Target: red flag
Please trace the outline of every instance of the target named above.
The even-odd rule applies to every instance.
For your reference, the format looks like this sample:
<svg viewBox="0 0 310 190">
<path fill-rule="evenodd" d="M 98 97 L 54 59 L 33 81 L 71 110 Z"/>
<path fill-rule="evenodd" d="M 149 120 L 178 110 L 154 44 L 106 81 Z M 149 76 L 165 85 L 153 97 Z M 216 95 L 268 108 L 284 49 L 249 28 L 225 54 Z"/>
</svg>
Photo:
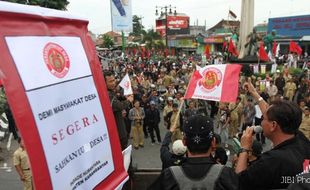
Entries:
<svg viewBox="0 0 310 190">
<path fill-rule="evenodd" d="M 166 57 L 169 55 L 169 51 L 166 47 L 164 54 L 165 58 Z"/>
<path fill-rule="evenodd" d="M 274 41 L 272 51 L 273 55 L 276 56 L 277 49 L 277 45 L 276 41 Z"/>
<path fill-rule="evenodd" d="M 225 51 L 227 46 L 227 42 L 225 41 L 224 40 L 222 50 Z"/>
<path fill-rule="evenodd" d="M 264 48 L 264 44 L 262 41 L 260 44 L 259 53 L 258 51 L 259 55 L 259 59 L 263 61 L 269 61 L 269 59 L 268 55 L 265 50 Z"/>
<path fill-rule="evenodd" d="M 232 39 L 230 39 L 228 50 L 228 52 L 237 57 L 239 56 L 239 53 L 234 45 L 232 41 Z"/>
<path fill-rule="evenodd" d="M 205 54 L 207 58 L 210 58 L 210 50 L 208 45 L 206 46 L 205 47 Z"/>
<path fill-rule="evenodd" d="M 194 72 L 189 83 L 187 91 L 184 98 L 188 99 L 189 98 L 209 100 L 225 102 L 235 102 L 238 95 L 238 88 L 239 74 L 241 69 L 241 65 L 235 64 L 225 64 L 221 65 L 210 65 L 199 69 Z"/>
<path fill-rule="evenodd" d="M 133 48 L 133 53 L 134 55 L 132 56 L 136 56 L 136 48 Z"/>
<path fill-rule="evenodd" d="M 294 52 L 298 54 L 299 55 L 303 54 L 302 53 L 302 50 L 300 46 L 294 42 L 292 41 L 290 41 L 289 51 L 292 52 Z"/>
<path fill-rule="evenodd" d="M 171 50 L 171 55 L 174 56 L 175 56 L 175 49 L 173 47 Z"/>
<path fill-rule="evenodd" d="M 149 50 L 147 50 L 147 58 L 150 59 L 151 53 L 151 51 Z"/>
</svg>

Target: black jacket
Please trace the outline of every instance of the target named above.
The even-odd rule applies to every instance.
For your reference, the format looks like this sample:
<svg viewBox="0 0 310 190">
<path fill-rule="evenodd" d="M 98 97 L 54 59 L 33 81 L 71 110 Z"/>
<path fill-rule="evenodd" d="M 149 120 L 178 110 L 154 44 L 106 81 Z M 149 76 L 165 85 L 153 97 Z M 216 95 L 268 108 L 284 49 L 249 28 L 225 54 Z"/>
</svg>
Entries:
<svg viewBox="0 0 310 190">
<path fill-rule="evenodd" d="M 121 101 L 117 98 L 116 94 L 112 91 L 108 90 L 109 98 L 111 103 L 110 104 L 112 108 L 118 131 L 118 135 L 120 140 L 122 150 L 124 150 L 127 146 L 128 142 L 128 138 L 126 128 L 125 122 L 123 117 L 122 116 L 122 111 L 127 109 L 130 105 L 131 103 L 127 100 Z"/>
<path fill-rule="evenodd" d="M 167 113 L 167 114 L 164 119 L 165 121 L 166 123 L 167 121 L 167 129 L 170 129 L 171 123 L 171 119 L 173 112 L 172 110 L 171 112 Z M 180 121 L 180 130 L 183 131 L 183 117 L 181 113 L 180 113 L 179 117 Z"/>
<path fill-rule="evenodd" d="M 143 120 L 147 123 L 145 124 L 149 126 L 152 125 L 158 125 L 160 121 L 160 113 L 158 109 L 156 108 L 155 107 L 153 111 L 151 108 L 147 108 L 149 109 L 146 109 L 145 116 L 145 120 Z"/>
<path fill-rule="evenodd" d="M 284 182 L 285 177 L 295 176 L 303 171 L 303 164 L 304 160 L 310 158 L 310 143 L 303 134 L 299 133 L 293 138 L 285 141 L 273 148 L 273 149 L 262 154 L 260 159 L 255 162 L 244 171 L 239 174 L 239 184 L 241 190 L 255 190 L 278 189 L 285 189 L 290 184 Z"/>
</svg>

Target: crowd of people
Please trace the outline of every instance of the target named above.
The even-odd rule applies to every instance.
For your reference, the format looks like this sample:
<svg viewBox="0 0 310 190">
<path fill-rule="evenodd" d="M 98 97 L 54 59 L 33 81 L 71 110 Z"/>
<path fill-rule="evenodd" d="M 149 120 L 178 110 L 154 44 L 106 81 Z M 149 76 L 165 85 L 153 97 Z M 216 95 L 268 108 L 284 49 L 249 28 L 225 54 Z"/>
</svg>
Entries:
<svg viewBox="0 0 310 190">
<path fill-rule="evenodd" d="M 132 96 L 122 97 L 122 88 L 114 87 L 115 95 L 112 99 L 125 102 L 131 97 L 134 102 L 124 109 L 122 117 L 126 124 L 127 138 L 132 138 L 134 148 L 138 150 L 144 147 L 144 141 L 150 137 L 151 144 L 161 144 L 160 155 L 163 166 L 161 175 L 148 189 L 178 189 L 212 187 L 216 189 L 266 189 L 287 188 L 289 183 L 281 181 L 288 176 L 295 176 L 303 172 L 303 166 L 304 160 L 310 159 L 310 118 L 309 114 L 310 100 L 310 89 L 308 65 L 302 64 L 302 72 L 298 74 L 291 73 L 290 69 L 294 66 L 280 62 L 275 73 L 266 72 L 265 77 L 253 75 L 246 76 L 241 73 L 239 84 L 239 94 L 235 103 L 229 103 L 192 99 L 184 101 L 183 97 L 192 73 L 195 69 L 212 63 L 218 64 L 213 56 L 205 63 L 195 55 L 174 57 L 156 56 L 150 59 L 143 59 L 137 55 L 124 54 L 114 57 L 112 52 L 100 54 L 107 65 L 104 69 L 104 73 L 113 73 L 115 84 L 123 78 L 125 74 L 129 74 L 133 91 Z M 226 153 L 230 140 L 239 134 L 241 147 L 236 154 L 232 167 L 221 167 L 226 164 L 228 159 Z M 261 125 L 264 131 L 256 134 L 256 139 L 253 143 L 253 125 Z M 270 140 L 273 148 L 263 153 L 262 148 L 266 142 L 266 137 Z M 162 142 L 159 130 L 166 130 L 167 132 Z M 106 61 L 105 56 L 109 56 L 109 61 Z"/>
</svg>

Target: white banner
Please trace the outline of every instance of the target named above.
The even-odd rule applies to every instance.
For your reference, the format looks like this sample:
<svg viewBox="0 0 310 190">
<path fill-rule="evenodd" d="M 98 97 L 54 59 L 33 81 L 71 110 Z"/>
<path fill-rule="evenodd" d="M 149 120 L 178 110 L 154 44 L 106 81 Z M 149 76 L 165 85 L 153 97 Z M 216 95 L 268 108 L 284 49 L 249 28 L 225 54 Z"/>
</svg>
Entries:
<svg viewBox="0 0 310 190">
<path fill-rule="evenodd" d="M 26 92 L 38 129 L 43 147 L 52 183 L 53 189 L 93 189 L 96 185 L 113 172 L 114 168 L 110 143 L 106 122 L 99 99 L 87 58 L 83 47 L 80 38 L 76 37 L 46 37 L 26 36 L 24 37 L 6 37 L 6 41 L 17 68 L 19 74 L 22 79 Z"/>
<path fill-rule="evenodd" d="M 120 31 L 127 32 L 131 32 L 133 31 L 132 14 L 132 0 L 111 0 L 111 8 L 112 26 L 112 30 L 116 32 L 122 32 Z"/>
</svg>

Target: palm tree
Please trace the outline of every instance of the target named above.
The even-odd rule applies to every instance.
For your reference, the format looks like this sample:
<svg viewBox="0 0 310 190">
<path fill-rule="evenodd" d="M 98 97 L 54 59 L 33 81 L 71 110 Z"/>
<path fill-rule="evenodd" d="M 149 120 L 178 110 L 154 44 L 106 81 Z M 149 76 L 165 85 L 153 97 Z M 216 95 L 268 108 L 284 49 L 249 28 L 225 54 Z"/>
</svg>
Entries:
<svg viewBox="0 0 310 190">
<path fill-rule="evenodd" d="M 149 29 L 147 32 L 143 31 L 142 33 L 143 37 L 142 39 L 142 43 L 145 43 L 147 48 L 150 49 L 155 48 L 157 48 L 155 49 L 160 48 L 164 46 L 164 44 L 162 40 L 162 38 L 159 33 L 158 33 L 152 29 Z"/>
<path fill-rule="evenodd" d="M 100 45 L 100 47 L 111 48 L 113 47 L 114 43 L 113 39 L 108 35 L 106 34 L 102 35 L 99 35 L 98 39 L 99 38 L 103 40 L 103 44 Z"/>
</svg>

